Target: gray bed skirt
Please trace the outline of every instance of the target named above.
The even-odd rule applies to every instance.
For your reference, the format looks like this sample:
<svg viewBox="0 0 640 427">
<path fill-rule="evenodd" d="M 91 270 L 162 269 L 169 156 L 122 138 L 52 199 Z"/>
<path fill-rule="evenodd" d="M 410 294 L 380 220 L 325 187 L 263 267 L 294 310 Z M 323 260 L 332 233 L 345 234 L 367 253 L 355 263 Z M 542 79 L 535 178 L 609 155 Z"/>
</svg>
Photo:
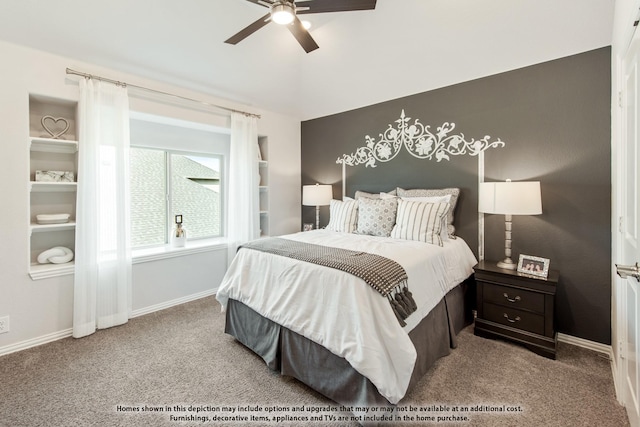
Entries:
<svg viewBox="0 0 640 427">
<path fill-rule="evenodd" d="M 259 355 L 271 369 L 280 371 L 282 375 L 294 377 L 335 402 L 347 406 L 393 406 L 381 395 L 370 381 L 355 370 L 345 359 L 334 354 L 322 346 L 262 316 L 241 302 L 230 299 L 227 306 L 225 332 L 233 336 L 241 343 Z M 472 322 L 472 305 L 475 298 L 471 294 L 475 291 L 471 277 L 450 291 L 445 297 L 409 334 L 417 350 L 417 360 L 413 371 L 408 390 L 424 375 L 437 359 L 450 353 L 451 349 L 456 347 L 456 336 L 464 327 Z"/>
</svg>

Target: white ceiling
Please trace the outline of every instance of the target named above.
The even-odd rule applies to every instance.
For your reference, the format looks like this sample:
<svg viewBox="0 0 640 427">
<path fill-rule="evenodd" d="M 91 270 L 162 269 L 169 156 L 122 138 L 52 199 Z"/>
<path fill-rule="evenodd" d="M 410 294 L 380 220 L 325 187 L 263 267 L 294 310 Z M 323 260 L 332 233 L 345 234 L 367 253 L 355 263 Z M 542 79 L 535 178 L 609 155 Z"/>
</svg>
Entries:
<svg viewBox="0 0 640 427">
<path fill-rule="evenodd" d="M 243 0 L 119 0 L 99 1 L 75 0 L 2 0 L 0 4 L 0 39 L 200 91 L 265 109 L 293 115 L 301 119 L 315 118 L 602 47 L 611 44 L 614 0 L 378 0 L 376 10 L 304 15 L 313 25 L 310 32 L 321 48 L 307 55 L 286 29 L 271 23 L 235 46 L 222 42 L 266 13 L 266 9 Z"/>
</svg>

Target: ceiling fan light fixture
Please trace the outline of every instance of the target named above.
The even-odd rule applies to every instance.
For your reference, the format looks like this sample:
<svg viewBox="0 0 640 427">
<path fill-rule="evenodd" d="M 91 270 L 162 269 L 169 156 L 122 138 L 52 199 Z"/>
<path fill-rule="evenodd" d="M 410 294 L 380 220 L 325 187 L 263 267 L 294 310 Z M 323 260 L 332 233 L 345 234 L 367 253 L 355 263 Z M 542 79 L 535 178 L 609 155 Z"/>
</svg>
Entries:
<svg viewBox="0 0 640 427">
<path fill-rule="evenodd" d="M 227 39 L 225 43 L 235 45 L 262 28 L 272 22 L 285 26 L 298 42 L 305 52 L 309 53 L 320 48 L 308 31 L 309 27 L 307 22 L 303 22 L 296 16 L 297 12 L 304 15 L 308 14 L 369 10 L 375 9 L 377 0 L 246 0 L 246 1 L 264 8 L 268 8 L 269 12 Z"/>
<path fill-rule="evenodd" d="M 271 8 L 271 19 L 276 23 L 282 25 L 287 25 L 294 21 L 295 13 L 295 7 L 292 3 L 285 1 L 276 1 Z"/>
</svg>

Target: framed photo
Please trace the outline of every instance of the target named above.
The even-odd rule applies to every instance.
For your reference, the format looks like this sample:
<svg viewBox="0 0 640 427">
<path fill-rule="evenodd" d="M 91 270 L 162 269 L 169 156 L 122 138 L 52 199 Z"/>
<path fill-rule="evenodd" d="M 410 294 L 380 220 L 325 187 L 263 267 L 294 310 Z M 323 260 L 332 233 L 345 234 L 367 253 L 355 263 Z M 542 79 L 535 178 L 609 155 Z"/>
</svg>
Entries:
<svg viewBox="0 0 640 427">
<path fill-rule="evenodd" d="M 520 254 L 517 269 L 518 272 L 524 274 L 538 277 L 546 279 L 548 276 L 550 260 L 549 259 L 533 256 L 528 255 Z"/>
<path fill-rule="evenodd" d="M 303 226 L 303 231 L 312 231 L 314 226 L 314 224 L 312 223 L 304 223 Z"/>
</svg>

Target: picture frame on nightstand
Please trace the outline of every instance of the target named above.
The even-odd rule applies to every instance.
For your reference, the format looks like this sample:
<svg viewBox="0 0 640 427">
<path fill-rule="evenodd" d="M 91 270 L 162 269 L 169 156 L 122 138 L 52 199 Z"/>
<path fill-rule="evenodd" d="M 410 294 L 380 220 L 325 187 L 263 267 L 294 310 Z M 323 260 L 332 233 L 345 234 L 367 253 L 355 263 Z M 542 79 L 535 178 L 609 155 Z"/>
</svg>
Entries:
<svg viewBox="0 0 640 427">
<path fill-rule="evenodd" d="M 548 259 L 535 256 L 520 254 L 518 263 L 517 268 L 517 272 L 523 274 L 542 278 L 543 279 L 547 279 L 549 272 L 549 268 L 550 260 Z"/>
</svg>

